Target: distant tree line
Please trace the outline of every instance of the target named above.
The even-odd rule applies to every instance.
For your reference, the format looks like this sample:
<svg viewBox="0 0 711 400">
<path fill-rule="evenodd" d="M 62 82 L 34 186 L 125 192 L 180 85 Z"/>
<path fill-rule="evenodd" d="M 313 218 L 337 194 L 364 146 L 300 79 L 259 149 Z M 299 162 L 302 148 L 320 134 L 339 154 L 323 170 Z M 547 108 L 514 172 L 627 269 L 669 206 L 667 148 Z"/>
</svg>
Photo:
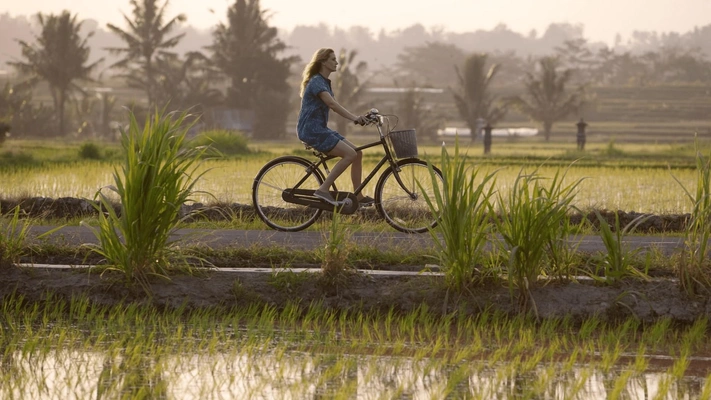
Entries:
<svg viewBox="0 0 711 400">
<path fill-rule="evenodd" d="M 711 25 L 683 35 L 636 34 L 637 51 L 619 44 L 612 47 L 582 39 L 582 27 L 553 23 L 542 36 L 514 34 L 503 25 L 488 33 L 452 34 L 415 25 L 402 31 L 374 36 L 365 28 L 331 29 L 326 26 L 297 27 L 286 37 L 269 24 L 267 10 L 262 9 L 258 0 L 235 0 L 228 9 L 226 19 L 209 32 L 211 42 L 194 51 L 177 51 L 187 34 L 180 26 L 187 20 L 185 14 L 167 15 L 168 0 L 128 0 L 131 12 L 123 15 L 123 24 L 108 24 L 107 28 L 117 39 L 114 45 L 103 48 L 111 57 L 108 73 L 145 94 L 144 103 L 131 105 L 135 108 L 193 109 L 199 113 L 215 107 L 248 110 L 254 114 L 253 135 L 259 138 L 278 138 L 285 135 L 288 116 L 298 105 L 293 80 L 316 47 L 332 47 L 338 52 L 340 68 L 333 81 L 335 95 L 346 107 L 360 109 L 364 91 L 370 84 L 411 88 L 401 98 L 399 111 L 410 127 L 432 129 L 444 116 L 425 102 L 415 88 L 430 87 L 447 89 L 461 119 L 474 130 L 481 119 L 495 125 L 512 107 L 541 124 L 548 139 L 553 124 L 577 110 L 585 100 L 585 88 L 597 85 L 647 85 L 665 83 L 711 83 L 711 63 L 699 38 L 711 37 Z M 102 113 L 93 130 L 105 130 L 115 98 L 107 94 L 100 95 L 102 105 L 95 105 L 79 83 L 96 81 L 97 66 L 104 60 L 90 58 L 90 41 L 96 31 L 87 32 L 78 16 L 65 11 L 57 15 L 37 14 L 40 32 L 31 39 L 16 39 L 22 50 L 20 59 L 8 63 L 21 74 L 22 82 L 12 85 L 7 81 L 0 95 L 0 119 L 9 121 L 15 130 L 37 135 L 66 134 L 66 103 L 70 101 L 77 130 L 89 130 L 93 114 Z M 485 39 L 507 34 L 516 43 L 553 47 L 546 53 L 536 55 L 487 48 Z M 33 87 L 41 81 L 48 85 L 52 100 L 52 110 L 32 102 Z M 520 96 L 500 96 L 495 93 L 505 87 L 520 87 Z M 394 40 L 403 45 L 395 55 L 391 50 Z M 481 45 L 486 51 L 471 51 L 472 45 Z M 309 52 L 303 58 L 294 48 Z M 345 133 L 349 125 L 337 127 Z"/>
</svg>

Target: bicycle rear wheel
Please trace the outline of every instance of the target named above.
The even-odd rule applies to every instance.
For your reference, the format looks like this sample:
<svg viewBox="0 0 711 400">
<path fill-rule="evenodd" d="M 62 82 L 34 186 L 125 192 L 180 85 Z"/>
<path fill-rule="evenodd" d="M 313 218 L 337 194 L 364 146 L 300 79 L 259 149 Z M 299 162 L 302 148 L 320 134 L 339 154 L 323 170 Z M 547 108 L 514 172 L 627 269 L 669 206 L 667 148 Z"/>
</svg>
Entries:
<svg viewBox="0 0 711 400">
<path fill-rule="evenodd" d="M 429 198 L 434 202 L 434 184 L 437 184 L 441 192 L 444 184 L 441 172 L 437 167 L 433 167 L 435 175 L 435 183 L 432 179 L 426 162 L 418 159 L 406 159 L 398 162 L 397 165 L 399 172 L 390 167 L 383 172 L 377 184 L 375 191 L 375 197 L 376 209 L 389 225 L 399 231 L 407 233 L 424 233 L 430 228 L 435 227 L 439 218 L 439 210 L 431 211 L 423 194 L 422 188 Z M 402 186 L 397 180 L 396 173 L 400 179 Z"/>
<path fill-rule="evenodd" d="M 293 188 L 303 180 L 298 188 L 315 190 L 323 183 L 324 179 L 320 171 L 316 169 L 311 169 L 313 164 L 304 158 L 293 156 L 283 156 L 275 159 L 267 163 L 259 172 L 254 180 L 252 188 L 252 198 L 255 211 L 261 220 L 270 227 L 277 230 L 290 232 L 303 230 L 310 226 L 320 217 L 322 210 L 304 205 L 296 204 L 284 200 L 283 194 L 284 190 Z"/>
</svg>

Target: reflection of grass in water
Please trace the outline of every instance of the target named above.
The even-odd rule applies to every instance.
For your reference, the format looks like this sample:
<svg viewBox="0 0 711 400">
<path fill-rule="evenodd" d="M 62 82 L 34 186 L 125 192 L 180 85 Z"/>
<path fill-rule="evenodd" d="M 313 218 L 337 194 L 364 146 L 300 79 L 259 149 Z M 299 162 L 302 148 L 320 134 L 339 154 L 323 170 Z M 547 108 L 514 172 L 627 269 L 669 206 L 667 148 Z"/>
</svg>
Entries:
<svg viewBox="0 0 711 400">
<path fill-rule="evenodd" d="M 634 320 L 615 324 L 596 318 L 576 323 L 571 318 L 536 322 L 527 317 L 485 312 L 473 317 L 461 315 L 436 316 L 424 307 L 403 314 L 393 310 L 377 313 L 332 310 L 319 303 L 306 307 L 293 303 L 280 310 L 268 305 L 234 309 L 189 310 L 185 307 L 161 311 L 151 307 L 133 304 L 113 306 L 91 305 L 87 299 L 65 301 L 53 297 L 35 305 L 15 296 L 3 302 L 0 368 L 0 398 L 24 398 L 91 397 L 98 390 L 105 399 L 123 396 L 170 397 L 189 395 L 200 397 L 249 397 L 269 393 L 277 397 L 353 397 L 358 393 L 370 397 L 468 397 L 477 399 L 500 398 L 534 398 L 550 395 L 554 398 L 589 398 L 596 393 L 617 393 L 626 398 L 634 398 L 645 389 L 653 398 L 681 394 L 695 399 L 711 390 L 708 378 L 702 387 L 686 378 L 694 354 L 707 354 L 711 347 L 705 319 L 690 326 L 674 326 L 663 320 L 648 327 Z M 673 356 L 677 361 L 655 370 L 646 360 L 649 355 Z"/>
</svg>

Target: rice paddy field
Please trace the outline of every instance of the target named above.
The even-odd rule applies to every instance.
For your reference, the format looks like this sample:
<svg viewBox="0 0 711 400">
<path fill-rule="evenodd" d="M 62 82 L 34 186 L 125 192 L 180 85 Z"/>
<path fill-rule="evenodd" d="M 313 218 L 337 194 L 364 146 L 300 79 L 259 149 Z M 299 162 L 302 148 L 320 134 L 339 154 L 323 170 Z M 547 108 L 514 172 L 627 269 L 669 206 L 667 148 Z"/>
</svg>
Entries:
<svg viewBox="0 0 711 400">
<path fill-rule="evenodd" d="M 3 302 L 0 369 L 0 396 L 5 399 L 47 398 L 58 399 L 114 398 L 131 399 L 291 399 L 318 398 L 341 399 L 441 399 L 456 398 L 483 399 L 707 399 L 711 394 L 711 381 L 708 377 L 710 343 L 705 319 L 684 327 L 673 326 L 668 319 L 643 328 L 635 319 L 614 325 L 595 318 L 578 323 L 571 319 L 551 320 L 539 323 L 525 317 L 512 317 L 484 312 L 477 317 L 453 316 L 434 319 L 425 307 L 403 314 L 389 312 L 379 315 L 329 311 L 316 303 L 305 309 L 296 303 L 281 310 L 269 307 L 245 309 L 211 309 L 186 315 L 182 309 L 165 312 L 142 306 L 107 307 L 93 306 L 81 298 L 66 302 L 49 298 L 47 302 L 19 312 L 23 298 Z"/>
<path fill-rule="evenodd" d="M 459 312 L 442 315 L 423 307 L 374 313 L 328 308 L 323 305 L 294 303 L 282 308 L 266 305 L 243 308 L 158 308 L 147 303 L 98 304 L 80 296 L 70 299 L 53 298 L 50 292 L 40 300 L 13 296 L 3 298 L 0 310 L 0 399 L 10 399 L 420 399 L 711 399 L 711 338 L 707 319 L 681 322 L 664 318 L 648 323 L 632 317 L 616 320 L 600 317 L 539 320 L 530 315 L 506 315 L 484 309 L 475 314 Z M 692 209 L 683 189 L 696 190 L 698 153 L 708 158 L 708 145 L 688 143 L 641 144 L 591 143 L 585 152 L 577 152 L 569 142 L 510 141 L 496 144 L 491 155 L 484 156 L 479 145 L 460 145 L 472 164 L 487 172 L 496 170 L 496 191 L 507 191 L 523 170 L 551 177 L 563 169 L 569 182 L 584 179 L 574 204 L 581 209 L 606 209 L 658 214 L 686 213 Z M 0 150 L 0 196 L 5 198 L 50 197 L 92 198 L 100 188 L 115 184 L 112 175 L 121 165 L 120 150 L 114 145 L 101 145 L 102 158 L 96 160 L 77 157 L 79 144 L 9 141 Z M 249 154 L 204 161 L 205 174 L 196 189 L 203 192 L 193 200 L 205 203 L 221 202 L 249 204 L 252 178 L 266 161 L 283 154 L 310 155 L 296 146 L 273 143 L 253 143 Z M 438 161 L 441 145 L 420 146 L 421 158 Z M 377 162 L 377 152 L 365 155 L 365 170 Z M 232 288 L 236 296 L 248 289 L 237 285 Z M 349 188 L 348 178 L 340 178 L 339 187 Z"/>
<path fill-rule="evenodd" d="M 583 210 L 593 208 L 659 214 L 689 213 L 691 206 L 682 187 L 692 188 L 696 181 L 695 162 L 695 150 L 693 144 L 622 144 L 606 143 L 590 144 L 586 152 L 576 152 L 571 143 L 554 143 L 513 141 L 496 146 L 491 155 L 484 156 L 478 144 L 461 143 L 460 148 L 469 155 L 472 165 L 480 165 L 484 172 L 496 170 L 496 189 L 504 192 L 522 171 L 530 172 L 537 168 L 540 176 L 553 177 L 558 171 L 566 171 L 566 181 L 584 180 L 576 197 L 576 206 Z M 109 160 L 80 160 L 76 158 L 77 144 L 43 144 L 8 141 L 2 149 L 5 158 L 0 170 L 0 194 L 5 198 L 43 197 L 52 198 L 68 197 L 92 198 L 100 188 L 113 184 L 113 173 L 120 161 L 118 148 L 109 148 L 103 151 L 110 155 Z M 207 172 L 197 185 L 197 190 L 203 192 L 194 197 L 194 201 L 206 204 L 217 202 L 251 204 L 251 186 L 254 176 L 265 163 L 276 156 L 286 154 L 299 154 L 309 158 L 309 153 L 295 146 L 271 143 L 252 144 L 253 154 L 205 161 L 203 167 Z M 441 146 L 420 146 L 420 157 L 436 162 L 440 154 Z M 364 171 L 369 171 L 379 159 L 378 149 L 365 154 Z M 341 190 L 350 190 L 351 186 L 347 173 L 337 181 Z M 37 162 L 12 162 L 13 158 L 23 161 L 28 158 Z M 365 191 L 372 193 L 376 178 Z M 450 142 L 445 145 L 450 152 L 455 144 Z"/>
</svg>

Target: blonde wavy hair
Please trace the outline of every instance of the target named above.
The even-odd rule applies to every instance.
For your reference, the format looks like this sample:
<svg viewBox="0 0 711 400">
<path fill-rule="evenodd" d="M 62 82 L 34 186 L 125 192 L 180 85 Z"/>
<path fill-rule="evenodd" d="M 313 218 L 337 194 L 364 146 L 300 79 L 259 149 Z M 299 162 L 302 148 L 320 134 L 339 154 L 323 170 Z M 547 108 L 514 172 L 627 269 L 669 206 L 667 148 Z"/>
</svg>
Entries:
<svg viewBox="0 0 711 400">
<path fill-rule="evenodd" d="M 314 53 L 310 62 L 306 65 L 302 74 L 302 80 L 300 88 L 300 97 L 303 97 L 304 92 L 306 86 L 311 78 L 319 72 L 323 62 L 327 61 L 331 54 L 336 54 L 333 50 L 329 48 L 321 48 Z"/>
</svg>

